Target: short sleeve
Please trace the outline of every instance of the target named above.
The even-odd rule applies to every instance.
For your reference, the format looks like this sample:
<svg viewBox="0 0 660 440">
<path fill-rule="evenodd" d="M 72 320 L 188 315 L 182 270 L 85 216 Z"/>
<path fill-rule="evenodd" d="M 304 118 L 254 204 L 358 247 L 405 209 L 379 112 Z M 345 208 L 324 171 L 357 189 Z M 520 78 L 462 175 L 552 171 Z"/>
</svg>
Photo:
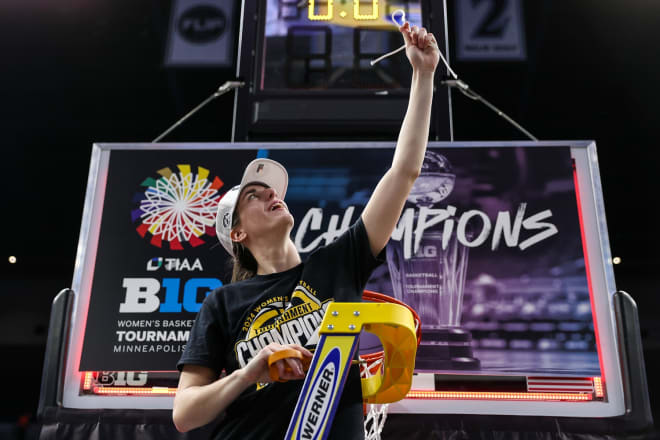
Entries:
<svg viewBox="0 0 660 440">
<path fill-rule="evenodd" d="M 373 256 L 371 249 L 367 232 L 361 216 L 349 229 L 337 238 L 333 243 L 329 244 L 326 248 L 330 258 L 347 271 L 347 275 L 354 283 L 353 287 L 357 289 L 361 292 L 366 284 L 374 269 L 385 260 L 385 253 L 384 249 L 378 256 Z"/>
<path fill-rule="evenodd" d="M 214 300 L 214 295 L 216 291 L 206 297 L 191 329 L 188 341 L 181 357 L 176 366 L 180 372 L 185 364 L 191 364 L 204 366 L 210 368 L 219 375 L 224 367 L 221 355 L 224 351 L 224 341 L 226 340 L 223 334 L 222 328 L 218 320 L 218 315 L 217 304 Z"/>
</svg>

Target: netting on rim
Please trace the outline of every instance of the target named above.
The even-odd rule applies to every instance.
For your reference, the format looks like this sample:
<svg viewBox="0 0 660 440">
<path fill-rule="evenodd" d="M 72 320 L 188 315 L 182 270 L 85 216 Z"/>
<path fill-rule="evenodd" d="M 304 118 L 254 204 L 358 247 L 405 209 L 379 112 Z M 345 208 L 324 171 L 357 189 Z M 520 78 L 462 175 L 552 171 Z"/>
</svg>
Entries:
<svg viewBox="0 0 660 440">
<path fill-rule="evenodd" d="M 371 404 L 365 403 L 365 416 L 364 420 L 365 434 L 365 440 L 379 440 L 387 417 L 387 411 L 390 404 Z M 384 373 L 384 365 L 383 361 L 384 355 L 383 351 L 379 352 L 359 355 L 360 363 L 360 373 L 362 378 L 368 378 L 379 372 Z M 389 296 L 375 292 L 364 290 L 363 300 L 371 302 L 389 302 L 399 304 L 405 306 L 412 312 L 415 322 L 415 328 L 417 335 L 417 346 L 421 340 L 421 322 L 419 317 L 415 311 L 408 305 Z"/>
<path fill-rule="evenodd" d="M 371 404 L 365 403 L 364 430 L 365 428 L 365 440 L 380 440 L 380 435 L 384 426 L 385 421 L 387 417 L 387 411 L 389 404 Z M 361 362 L 360 367 L 361 377 L 367 378 L 373 375 L 377 371 L 382 368 L 383 358 L 381 357 L 371 362 L 369 362 L 361 358 L 360 359 Z"/>
</svg>

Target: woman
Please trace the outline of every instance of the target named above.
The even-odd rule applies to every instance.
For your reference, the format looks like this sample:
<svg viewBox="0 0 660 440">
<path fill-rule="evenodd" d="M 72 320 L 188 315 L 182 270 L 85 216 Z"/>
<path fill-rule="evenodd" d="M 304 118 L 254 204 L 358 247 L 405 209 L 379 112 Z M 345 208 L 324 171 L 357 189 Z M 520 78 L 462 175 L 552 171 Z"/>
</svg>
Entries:
<svg viewBox="0 0 660 440">
<path fill-rule="evenodd" d="M 409 105 L 403 122 L 391 167 L 380 180 L 358 221 L 332 243 L 317 250 L 303 263 L 289 235 L 293 226 L 293 219 L 283 200 L 287 184 L 287 173 L 279 163 L 265 159 L 257 159 L 248 166 L 240 185 L 227 192 L 219 204 L 216 228 L 219 239 L 235 260 L 233 282 L 218 289 L 207 297 L 197 317 L 185 351 L 178 365 L 181 372 L 172 418 L 178 430 L 184 432 L 209 423 L 226 411 L 214 438 L 260 439 L 284 437 L 301 388 L 304 375 L 301 360 L 289 358 L 278 361 L 277 367 L 281 378 L 288 381 L 271 383 L 267 363 L 269 355 L 286 348 L 298 350 L 304 357 L 310 358 L 318 339 L 318 326 L 329 301 L 360 301 L 363 289 L 400 216 L 405 201 L 422 166 L 428 137 L 433 87 L 433 76 L 440 56 L 434 36 L 423 29 L 406 23 L 400 28 L 406 45 L 406 54 L 413 68 Z M 362 401 L 358 368 L 354 367 L 349 373 L 329 437 L 350 439 L 363 438 Z M 219 379 L 222 368 L 228 374 Z"/>
</svg>

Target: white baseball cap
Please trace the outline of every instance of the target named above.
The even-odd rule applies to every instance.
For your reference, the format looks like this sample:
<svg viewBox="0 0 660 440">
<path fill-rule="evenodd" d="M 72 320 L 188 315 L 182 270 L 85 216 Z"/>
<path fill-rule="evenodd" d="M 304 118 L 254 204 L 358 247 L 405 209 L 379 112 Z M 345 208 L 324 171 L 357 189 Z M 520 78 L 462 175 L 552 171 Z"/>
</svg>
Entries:
<svg viewBox="0 0 660 440">
<path fill-rule="evenodd" d="M 288 184 L 288 174 L 285 168 L 279 162 L 264 158 L 254 160 L 248 164 L 239 185 L 235 186 L 225 193 L 218 204 L 216 220 L 216 233 L 219 240 L 222 245 L 229 254 L 233 256 L 233 244 L 230 236 L 230 232 L 232 228 L 233 216 L 240 193 L 247 185 L 257 183 L 262 184 L 274 189 L 280 198 L 284 200 Z"/>
</svg>

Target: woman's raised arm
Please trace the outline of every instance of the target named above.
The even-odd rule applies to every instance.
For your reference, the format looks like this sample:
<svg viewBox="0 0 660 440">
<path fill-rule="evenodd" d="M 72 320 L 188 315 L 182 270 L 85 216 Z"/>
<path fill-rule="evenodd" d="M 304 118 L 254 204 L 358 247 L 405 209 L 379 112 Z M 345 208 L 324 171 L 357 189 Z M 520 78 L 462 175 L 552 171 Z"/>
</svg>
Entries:
<svg viewBox="0 0 660 440">
<path fill-rule="evenodd" d="M 392 165 L 379 182 L 362 214 L 372 253 L 376 255 L 385 247 L 396 225 L 406 200 L 421 169 L 428 141 L 433 88 L 434 73 L 439 60 L 439 50 L 435 38 L 423 28 L 411 27 L 408 22 L 400 28 L 406 44 L 406 54 L 413 68 L 413 73 L 408 108 L 399 134 Z"/>
</svg>

